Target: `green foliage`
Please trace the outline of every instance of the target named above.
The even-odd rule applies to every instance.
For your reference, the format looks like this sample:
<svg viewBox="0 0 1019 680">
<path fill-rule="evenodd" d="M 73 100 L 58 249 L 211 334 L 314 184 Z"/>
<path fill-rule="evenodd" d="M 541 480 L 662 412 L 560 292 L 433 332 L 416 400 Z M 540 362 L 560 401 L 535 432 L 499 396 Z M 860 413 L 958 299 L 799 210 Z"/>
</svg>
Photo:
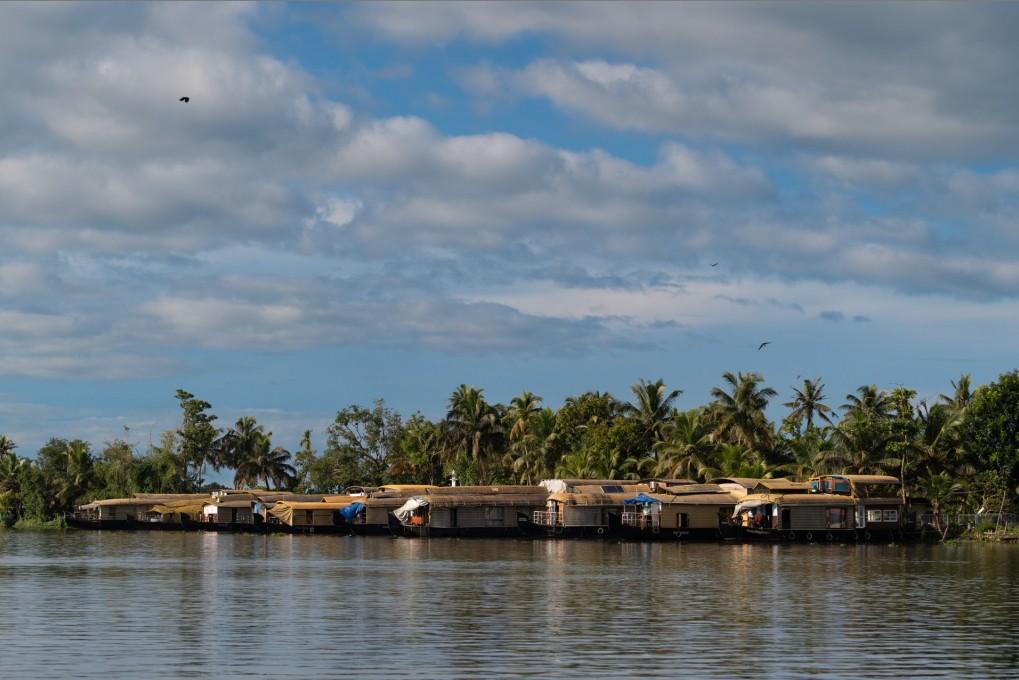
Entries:
<svg viewBox="0 0 1019 680">
<path fill-rule="evenodd" d="M 220 465 L 218 450 L 214 445 L 218 431 L 212 424 L 218 417 L 208 412 L 211 408 L 211 404 L 197 398 L 191 393 L 178 389 L 176 393 L 182 412 L 182 423 L 177 433 L 179 437 L 179 455 L 184 465 L 185 474 L 194 489 L 203 486 L 206 464 L 218 469 Z"/>
<path fill-rule="evenodd" d="M 454 471 L 463 484 L 514 483 L 533 484 L 550 476 L 603 479 L 753 477 L 790 476 L 800 479 L 823 473 L 888 473 L 903 478 L 903 495 L 927 497 L 939 519 L 947 512 L 999 511 L 1015 501 L 1019 470 L 1019 372 L 1013 371 L 975 390 L 968 375 L 963 375 L 931 405 L 907 388 L 886 389 L 866 384 L 846 397 L 840 420 L 826 404 L 822 379 L 806 380 L 794 392 L 778 428 L 764 413 L 775 393 L 757 373 L 726 373 L 708 405 L 678 413 L 672 406 L 680 391 L 667 389 L 663 381 L 642 380 L 632 387 L 633 403 L 621 403 L 608 393 L 590 392 L 567 398 L 558 410 L 543 407 L 541 397 L 525 390 L 505 406 L 487 403 L 483 390 L 461 384 L 449 397 L 445 418 L 434 422 L 417 413 L 405 422 L 380 399 L 369 406 L 351 405 L 338 412 L 328 431 L 324 453 L 317 454 L 308 429 L 293 460 L 252 417 L 242 417 L 220 437 L 208 404 L 181 390 L 176 393 L 182 409 L 182 423 L 139 456 L 130 442 L 114 438 L 95 456 L 85 441 L 52 438 L 31 458 L 19 457 L 13 441 L 0 434 L 0 522 L 46 522 L 93 498 L 124 496 L 137 492 L 183 493 L 201 487 L 206 466 L 233 469 L 235 485 L 259 485 L 319 492 L 339 492 L 348 486 L 394 483 L 444 483 Z"/>
<path fill-rule="evenodd" d="M 967 409 L 962 437 L 968 452 L 977 467 L 994 471 L 1002 485 L 1011 489 L 1015 489 L 1019 470 L 1019 370 L 999 376 L 997 381 L 978 389 Z"/>
</svg>

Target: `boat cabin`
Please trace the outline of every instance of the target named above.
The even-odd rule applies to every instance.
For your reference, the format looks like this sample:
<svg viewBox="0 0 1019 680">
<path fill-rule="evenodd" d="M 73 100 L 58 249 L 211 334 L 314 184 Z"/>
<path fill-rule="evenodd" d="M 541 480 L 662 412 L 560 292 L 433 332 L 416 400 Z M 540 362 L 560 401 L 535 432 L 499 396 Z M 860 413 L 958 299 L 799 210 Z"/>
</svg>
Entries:
<svg viewBox="0 0 1019 680">
<path fill-rule="evenodd" d="M 832 474 L 813 477 L 809 482 L 812 493 L 824 493 L 850 497 L 855 500 L 855 526 L 869 535 L 895 533 L 900 530 L 905 520 L 904 513 L 905 508 L 901 496 L 901 483 L 898 478 L 886 475 L 841 475 Z"/>
<path fill-rule="evenodd" d="M 702 487 L 713 487 L 713 489 L 703 489 L 698 493 L 673 494 L 669 493 L 640 493 L 624 500 L 624 511 L 621 518 L 623 533 L 630 536 L 669 538 L 697 537 L 704 538 L 720 538 L 730 523 L 729 519 L 738 501 L 738 497 L 713 485 L 690 485 Z"/>
<path fill-rule="evenodd" d="M 850 497 L 832 494 L 788 493 L 763 493 L 746 495 L 735 507 L 733 517 L 743 537 L 767 537 L 791 540 L 804 539 L 808 541 L 855 537 L 856 526 L 854 517 L 855 501 Z"/>
<path fill-rule="evenodd" d="M 501 536 L 514 535 L 524 532 L 524 525 L 528 524 L 533 512 L 545 507 L 546 491 L 539 487 L 530 487 L 532 493 L 491 493 L 487 494 L 469 493 L 430 493 L 409 499 L 393 512 L 407 536 Z"/>
</svg>

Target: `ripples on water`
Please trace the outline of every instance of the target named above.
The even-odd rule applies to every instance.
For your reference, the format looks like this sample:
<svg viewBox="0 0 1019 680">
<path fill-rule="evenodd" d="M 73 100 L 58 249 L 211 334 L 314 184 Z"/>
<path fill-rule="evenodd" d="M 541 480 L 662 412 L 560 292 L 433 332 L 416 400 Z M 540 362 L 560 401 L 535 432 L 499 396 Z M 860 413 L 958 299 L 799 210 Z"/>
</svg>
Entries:
<svg viewBox="0 0 1019 680">
<path fill-rule="evenodd" d="M 1019 677 L 1019 647 L 1014 628 L 1019 609 L 1019 548 L 980 544 L 951 546 L 651 544 L 574 541 L 467 540 L 94 532 L 42 533 L 0 532 L 0 678 L 142 677 L 146 678 L 493 677 Z"/>
</svg>

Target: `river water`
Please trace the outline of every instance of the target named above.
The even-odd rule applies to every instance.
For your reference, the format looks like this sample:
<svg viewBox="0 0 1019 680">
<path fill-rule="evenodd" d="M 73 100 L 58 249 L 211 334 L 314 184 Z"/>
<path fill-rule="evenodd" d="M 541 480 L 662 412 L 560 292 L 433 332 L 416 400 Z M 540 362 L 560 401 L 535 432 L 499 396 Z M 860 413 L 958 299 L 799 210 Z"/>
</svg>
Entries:
<svg viewBox="0 0 1019 680">
<path fill-rule="evenodd" d="M 576 541 L 476 540 L 94 532 L 0 532 L 0 678 L 214 678 L 681 677 L 1019 677 L 1019 547 L 973 544 L 947 546 L 652 544 Z"/>
</svg>

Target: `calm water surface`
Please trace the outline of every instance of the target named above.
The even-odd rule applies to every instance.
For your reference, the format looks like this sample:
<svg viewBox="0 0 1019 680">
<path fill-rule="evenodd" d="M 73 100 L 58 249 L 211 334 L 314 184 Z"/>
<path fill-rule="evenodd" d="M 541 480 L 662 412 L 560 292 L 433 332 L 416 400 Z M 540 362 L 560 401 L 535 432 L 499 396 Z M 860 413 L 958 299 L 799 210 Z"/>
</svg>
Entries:
<svg viewBox="0 0 1019 680">
<path fill-rule="evenodd" d="M 91 532 L 35 533 L 0 531 L 0 678 L 166 678 L 471 677 L 1019 677 L 1019 547 L 993 545 L 919 546 L 668 544 L 628 544 L 576 541 L 459 540 Z"/>
</svg>

